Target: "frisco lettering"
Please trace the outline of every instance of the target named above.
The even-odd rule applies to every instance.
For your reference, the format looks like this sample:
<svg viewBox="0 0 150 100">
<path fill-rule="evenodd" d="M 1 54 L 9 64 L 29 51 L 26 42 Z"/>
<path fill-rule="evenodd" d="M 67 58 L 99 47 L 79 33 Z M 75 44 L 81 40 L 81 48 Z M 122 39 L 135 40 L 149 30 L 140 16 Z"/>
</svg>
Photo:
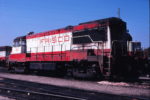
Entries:
<svg viewBox="0 0 150 100">
<path fill-rule="evenodd" d="M 58 36 L 53 36 L 48 38 L 42 39 L 41 38 L 40 43 L 52 43 L 65 42 L 69 41 L 70 38 L 69 35 L 63 35 L 65 36 L 60 36 L 56 37 Z"/>
</svg>

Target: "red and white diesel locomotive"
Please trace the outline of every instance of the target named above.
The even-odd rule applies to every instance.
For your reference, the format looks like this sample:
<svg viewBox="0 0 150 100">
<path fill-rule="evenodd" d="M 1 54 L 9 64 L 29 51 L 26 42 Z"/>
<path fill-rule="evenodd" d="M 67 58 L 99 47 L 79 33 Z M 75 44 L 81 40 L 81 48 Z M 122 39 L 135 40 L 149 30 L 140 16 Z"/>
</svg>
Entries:
<svg viewBox="0 0 150 100">
<path fill-rule="evenodd" d="M 82 23 L 78 25 L 74 26 L 68 26 L 64 28 L 49 31 L 40 33 L 33 34 L 31 31 L 28 35 L 15 38 L 13 42 L 14 42 L 11 53 L 8 59 L 9 64 L 9 68 L 14 70 L 21 69 L 24 71 L 47 71 L 56 73 L 62 75 L 70 75 L 76 77 L 102 77 L 107 79 L 119 77 L 126 77 L 131 78 L 136 75 L 135 66 L 130 62 L 133 62 L 132 55 L 134 51 L 140 49 L 140 44 L 133 48 L 132 46 L 135 42 L 132 42 L 132 38 L 128 32 L 127 33 L 126 23 L 122 20 L 118 18 L 113 17 L 109 18 Z"/>
</svg>

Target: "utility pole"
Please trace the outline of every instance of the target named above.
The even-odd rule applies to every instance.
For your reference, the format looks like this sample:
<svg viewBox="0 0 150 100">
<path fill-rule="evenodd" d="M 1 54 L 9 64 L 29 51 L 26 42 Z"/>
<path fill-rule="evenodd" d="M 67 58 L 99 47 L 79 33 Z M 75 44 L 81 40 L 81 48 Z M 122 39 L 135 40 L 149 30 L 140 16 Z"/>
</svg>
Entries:
<svg viewBox="0 0 150 100">
<path fill-rule="evenodd" d="M 120 8 L 118 8 L 118 18 L 120 18 Z"/>
</svg>

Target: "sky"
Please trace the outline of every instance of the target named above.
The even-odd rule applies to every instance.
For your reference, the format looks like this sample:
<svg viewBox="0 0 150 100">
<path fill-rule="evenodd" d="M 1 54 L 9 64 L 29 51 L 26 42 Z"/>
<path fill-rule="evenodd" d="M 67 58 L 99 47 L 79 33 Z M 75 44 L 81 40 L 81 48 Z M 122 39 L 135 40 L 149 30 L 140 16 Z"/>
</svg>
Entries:
<svg viewBox="0 0 150 100">
<path fill-rule="evenodd" d="M 19 36 L 25 35 L 29 32 L 33 31 L 36 33 L 42 32 L 46 31 L 65 27 L 69 25 L 76 25 L 80 23 L 94 20 L 106 18 L 111 17 L 118 17 L 117 10 L 118 12 L 118 8 L 120 8 L 120 13 L 121 19 L 125 21 L 130 34 L 132 35 L 134 41 L 138 41 L 142 42 L 142 47 L 145 48 L 149 47 L 149 40 L 150 36 L 149 29 L 150 29 L 149 22 L 150 24 L 149 17 L 149 0 L 0 0 L 0 46 L 11 45 L 12 45 L 13 41 L 13 39 Z"/>
</svg>

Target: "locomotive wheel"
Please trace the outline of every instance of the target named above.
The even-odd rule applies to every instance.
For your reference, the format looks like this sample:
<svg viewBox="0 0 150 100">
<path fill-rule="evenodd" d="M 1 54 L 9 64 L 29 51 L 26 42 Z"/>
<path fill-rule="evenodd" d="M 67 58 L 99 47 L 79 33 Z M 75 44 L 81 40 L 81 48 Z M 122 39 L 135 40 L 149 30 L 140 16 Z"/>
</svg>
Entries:
<svg viewBox="0 0 150 100">
<path fill-rule="evenodd" d="M 74 75 L 72 76 L 76 78 L 89 79 L 95 79 L 96 77 L 96 70 L 91 68 L 84 69 L 80 69 L 76 68 L 77 69 L 73 69 L 72 75 Z"/>
</svg>

